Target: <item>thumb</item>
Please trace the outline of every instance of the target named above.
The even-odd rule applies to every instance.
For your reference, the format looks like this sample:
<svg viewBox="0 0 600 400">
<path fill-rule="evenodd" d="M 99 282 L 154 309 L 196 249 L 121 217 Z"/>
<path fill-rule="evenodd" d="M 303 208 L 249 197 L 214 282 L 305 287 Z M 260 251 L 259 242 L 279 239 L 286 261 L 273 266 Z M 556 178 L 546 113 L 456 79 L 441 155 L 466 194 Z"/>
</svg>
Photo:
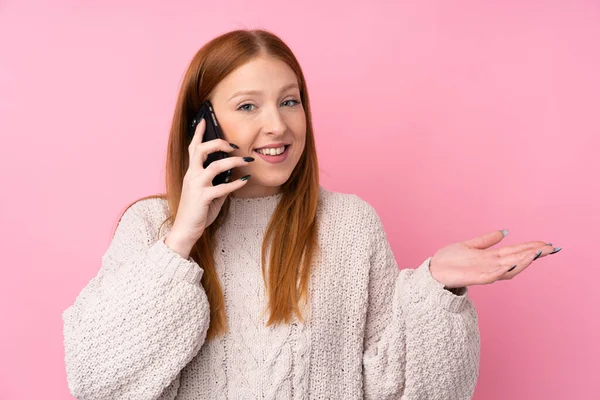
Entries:
<svg viewBox="0 0 600 400">
<path fill-rule="evenodd" d="M 216 205 L 220 208 L 223 204 L 228 195 L 227 194 L 218 198 L 214 199 Z"/>
<path fill-rule="evenodd" d="M 503 230 L 498 230 L 488 233 L 484 235 L 464 242 L 467 246 L 478 249 L 486 249 L 500 242 L 509 232 L 505 229 Z"/>
</svg>

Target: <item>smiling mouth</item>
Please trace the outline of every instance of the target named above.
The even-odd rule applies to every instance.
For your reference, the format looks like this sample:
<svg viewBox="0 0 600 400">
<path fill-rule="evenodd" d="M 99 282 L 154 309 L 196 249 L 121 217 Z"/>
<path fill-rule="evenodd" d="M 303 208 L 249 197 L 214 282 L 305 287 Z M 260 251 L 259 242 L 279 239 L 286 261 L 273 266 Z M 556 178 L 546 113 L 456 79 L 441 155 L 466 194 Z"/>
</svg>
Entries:
<svg viewBox="0 0 600 400">
<path fill-rule="evenodd" d="M 271 164 L 276 164 L 284 162 L 288 158 L 290 145 L 283 145 L 283 152 L 281 152 L 281 148 L 275 149 L 268 149 L 253 150 L 259 158 Z M 268 151 L 267 155 L 265 153 Z"/>
<path fill-rule="evenodd" d="M 283 146 L 276 148 L 269 148 L 255 149 L 254 152 L 266 156 L 277 156 L 282 154 L 286 152 L 290 145 L 283 145 Z"/>
</svg>

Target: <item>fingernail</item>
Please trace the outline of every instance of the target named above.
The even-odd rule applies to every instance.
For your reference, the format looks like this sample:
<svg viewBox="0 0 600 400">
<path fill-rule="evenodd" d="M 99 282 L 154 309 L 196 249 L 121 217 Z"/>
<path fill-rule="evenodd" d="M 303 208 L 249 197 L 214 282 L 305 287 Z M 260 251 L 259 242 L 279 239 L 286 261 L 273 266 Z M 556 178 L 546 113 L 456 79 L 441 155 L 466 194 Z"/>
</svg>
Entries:
<svg viewBox="0 0 600 400">
<path fill-rule="evenodd" d="M 243 181 L 244 181 L 248 180 L 251 176 L 252 175 L 247 175 L 241 178 L 239 179 Z"/>
<path fill-rule="evenodd" d="M 563 248 L 561 247 L 557 247 L 559 248 L 555 248 L 553 252 L 549 253 L 550 254 L 554 254 L 558 252 Z"/>
<path fill-rule="evenodd" d="M 513 270 L 518 266 L 516 265 L 515 264 L 512 268 L 507 271 L 508 272 L 512 271 Z"/>
<path fill-rule="evenodd" d="M 255 160 L 253 157 L 243 157 L 243 160 L 246 162 L 251 162 Z"/>
<path fill-rule="evenodd" d="M 236 145 L 232 143 L 229 143 L 231 147 L 235 149 L 239 149 L 240 148 Z"/>
<path fill-rule="evenodd" d="M 534 259 L 532 260 L 534 261 L 540 257 L 542 253 L 542 250 L 540 250 L 536 255 Z"/>
<path fill-rule="evenodd" d="M 508 230 L 504 229 L 505 230 L 502 230 L 503 237 L 506 237 L 508 233 Z"/>
<path fill-rule="evenodd" d="M 546 243 L 546 245 L 550 246 L 554 245 L 551 243 Z"/>
</svg>

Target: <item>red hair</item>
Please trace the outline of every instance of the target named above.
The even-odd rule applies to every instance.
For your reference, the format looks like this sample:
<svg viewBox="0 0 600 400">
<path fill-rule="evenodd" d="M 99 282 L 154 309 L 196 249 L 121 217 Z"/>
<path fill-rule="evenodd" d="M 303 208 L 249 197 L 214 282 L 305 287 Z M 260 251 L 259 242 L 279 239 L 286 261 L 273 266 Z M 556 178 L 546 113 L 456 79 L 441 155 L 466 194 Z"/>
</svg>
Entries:
<svg viewBox="0 0 600 400">
<path fill-rule="evenodd" d="M 263 240 L 261 261 L 270 314 L 267 326 L 282 322 L 289 323 L 294 312 L 300 320 L 304 321 L 298 305 L 301 300 L 308 302 L 308 288 L 311 262 L 317 253 L 317 208 L 319 193 L 318 164 L 306 83 L 300 65 L 290 49 L 280 38 L 265 30 L 235 30 L 217 37 L 206 44 L 195 54 L 184 76 L 174 113 L 168 143 L 166 166 L 166 193 L 138 199 L 124 209 L 142 200 L 156 197 L 168 200 L 170 215 L 163 223 L 175 221 L 182 190 L 183 178 L 188 168 L 189 160 L 186 132 L 187 123 L 219 82 L 234 70 L 257 56 L 268 55 L 284 62 L 295 72 L 300 90 L 301 102 L 305 111 L 307 128 L 305 148 L 301 157 L 290 177 L 281 187 L 281 198 L 272 216 Z M 201 282 L 210 304 L 210 323 L 206 341 L 226 332 L 227 326 L 223 293 L 215 268 L 213 255 L 216 231 L 224 219 L 230 205 L 227 199 L 217 218 L 204 232 L 192 249 L 190 255 L 204 270 Z M 268 246 L 270 250 L 268 280 L 265 271 L 266 255 Z"/>
</svg>

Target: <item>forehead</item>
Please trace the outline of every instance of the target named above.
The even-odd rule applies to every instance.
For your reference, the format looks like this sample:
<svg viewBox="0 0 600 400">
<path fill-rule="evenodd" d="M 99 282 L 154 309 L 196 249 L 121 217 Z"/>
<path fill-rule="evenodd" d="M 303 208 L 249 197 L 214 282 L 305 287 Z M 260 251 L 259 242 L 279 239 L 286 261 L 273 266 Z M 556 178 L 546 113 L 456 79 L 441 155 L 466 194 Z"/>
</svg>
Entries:
<svg viewBox="0 0 600 400">
<path fill-rule="evenodd" d="M 251 60 L 237 68 L 224 78 L 215 88 L 215 92 L 231 92 L 239 90 L 276 90 L 291 83 L 297 83 L 297 78 L 294 72 L 285 62 L 269 56 L 261 56 Z"/>
</svg>

